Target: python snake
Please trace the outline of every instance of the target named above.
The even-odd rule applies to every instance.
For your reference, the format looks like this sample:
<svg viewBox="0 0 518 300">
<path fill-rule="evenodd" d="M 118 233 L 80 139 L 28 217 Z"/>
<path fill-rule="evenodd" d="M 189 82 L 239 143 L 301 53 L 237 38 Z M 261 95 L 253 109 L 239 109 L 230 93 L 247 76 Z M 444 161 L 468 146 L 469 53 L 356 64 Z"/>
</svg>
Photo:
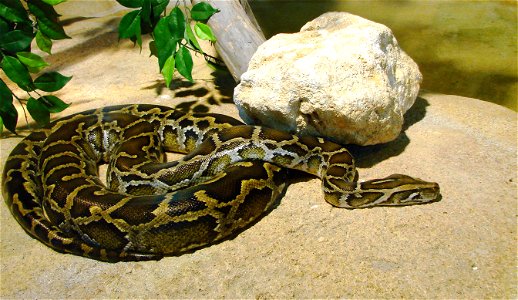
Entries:
<svg viewBox="0 0 518 300">
<path fill-rule="evenodd" d="M 314 137 L 301 137 L 268 128 L 244 125 L 239 121 L 223 115 L 182 113 L 171 108 L 153 105 L 127 105 L 108 107 L 75 114 L 55 121 L 44 128 L 35 130 L 16 146 L 6 161 L 2 179 L 4 198 L 11 212 L 27 233 L 59 252 L 70 253 L 109 262 L 158 259 L 168 255 L 177 255 L 208 245 L 237 233 L 269 210 L 283 192 L 288 168 L 300 170 L 318 176 L 321 180 L 326 201 L 336 207 L 357 208 L 421 204 L 440 200 L 439 185 L 404 175 L 392 175 L 386 178 L 359 182 L 353 159 L 349 152 L 338 144 Z M 177 152 L 186 154 L 181 160 L 169 162 L 165 161 L 165 152 Z M 100 164 L 108 164 L 106 185 L 98 176 Z"/>
</svg>

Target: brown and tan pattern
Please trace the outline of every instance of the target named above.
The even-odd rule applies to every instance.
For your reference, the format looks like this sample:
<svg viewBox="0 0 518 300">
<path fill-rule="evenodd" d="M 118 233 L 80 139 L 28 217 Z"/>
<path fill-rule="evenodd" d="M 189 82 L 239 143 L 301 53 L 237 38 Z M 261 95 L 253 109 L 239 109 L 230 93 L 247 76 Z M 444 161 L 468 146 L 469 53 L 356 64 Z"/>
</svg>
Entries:
<svg viewBox="0 0 518 300">
<path fill-rule="evenodd" d="M 288 169 L 302 170 L 321 178 L 326 201 L 335 206 L 353 209 L 377 206 L 395 206 L 427 203 L 440 200 L 439 185 L 402 175 L 392 175 L 386 178 L 359 182 L 353 159 L 349 152 L 340 145 L 314 137 L 300 137 L 268 128 L 244 125 L 239 121 L 223 115 L 183 113 L 166 107 L 151 105 L 127 105 L 103 108 L 76 114 L 53 122 L 46 128 L 34 131 L 13 150 L 6 163 L 2 179 L 4 198 L 15 218 L 29 234 L 55 250 L 111 262 L 117 261 L 159 259 L 167 255 L 176 255 L 210 244 L 237 233 L 270 209 L 283 190 Z M 108 164 L 107 187 L 98 177 L 98 165 Z M 165 162 L 165 152 L 186 153 L 180 161 Z"/>
</svg>

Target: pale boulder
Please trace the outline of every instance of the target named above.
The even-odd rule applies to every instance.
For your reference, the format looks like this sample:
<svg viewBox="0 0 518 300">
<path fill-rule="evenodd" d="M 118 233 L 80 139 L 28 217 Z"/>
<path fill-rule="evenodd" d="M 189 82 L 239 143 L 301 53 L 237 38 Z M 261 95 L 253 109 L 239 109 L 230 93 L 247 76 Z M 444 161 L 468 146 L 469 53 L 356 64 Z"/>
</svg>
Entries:
<svg viewBox="0 0 518 300">
<path fill-rule="evenodd" d="M 262 44 L 252 58 L 247 72 L 242 75 L 240 84 L 235 89 L 234 100 L 238 107 L 241 116 L 247 123 L 258 124 L 302 134 L 307 134 L 326 137 L 339 143 L 367 145 L 389 142 L 398 136 L 402 128 L 404 114 L 412 105 L 416 98 L 422 78 L 417 65 L 399 46 L 390 29 L 385 26 L 348 13 L 331 12 L 323 15 L 303 26 L 300 32 L 292 34 L 279 34 Z"/>
</svg>

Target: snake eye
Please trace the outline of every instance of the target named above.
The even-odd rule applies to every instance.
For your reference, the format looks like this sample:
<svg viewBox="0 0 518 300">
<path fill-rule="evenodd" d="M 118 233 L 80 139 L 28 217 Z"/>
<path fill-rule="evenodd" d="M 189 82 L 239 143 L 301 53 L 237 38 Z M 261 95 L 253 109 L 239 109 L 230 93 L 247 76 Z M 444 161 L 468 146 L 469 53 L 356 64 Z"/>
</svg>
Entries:
<svg viewBox="0 0 518 300">
<path fill-rule="evenodd" d="M 422 199 L 422 196 L 420 192 L 414 192 L 416 193 L 412 193 L 409 198 L 412 200 L 418 200 Z"/>
<path fill-rule="evenodd" d="M 401 200 L 401 204 L 402 203 L 422 202 L 420 200 L 424 199 L 423 198 L 420 192 L 414 192 L 410 194 L 405 198 Z"/>
<path fill-rule="evenodd" d="M 418 190 L 418 191 L 411 193 L 408 197 L 408 198 L 407 202 L 424 203 L 430 202 L 438 199 L 439 195 L 438 189 L 434 187 L 430 188 L 423 188 Z"/>
</svg>

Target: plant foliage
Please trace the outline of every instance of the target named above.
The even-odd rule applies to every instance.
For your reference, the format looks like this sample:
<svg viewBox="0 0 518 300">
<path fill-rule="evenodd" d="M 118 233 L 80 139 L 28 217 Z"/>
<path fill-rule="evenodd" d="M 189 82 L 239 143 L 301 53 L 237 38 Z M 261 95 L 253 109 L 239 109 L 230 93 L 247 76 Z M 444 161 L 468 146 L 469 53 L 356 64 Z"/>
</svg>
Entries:
<svg viewBox="0 0 518 300">
<path fill-rule="evenodd" d="M 21 0 L 1 0 L 0 5 L 0 66 L 7 78 L 28 94 L 28 99 L 21 98 L 14 94 L 4 81 L 0 80 L 0 133 L 4 126 L 10 131 L 15 133 L 18 115 L 13 103 L 14 99 L 26 105 L 28 112 L 37 123 L 41 125 L 48 123 L 51 113 L 60 112 L 69 106 L 56 96 L 50 95 L 43 95 L 39 92 L 54 92 L 60 90 L 71 78 L 56 72 L 39 73 L 49 65 L 41 56 L 31 52 L 31 44 L 34 39 L 37 47 L 44 52 L 51 54 L 53 40 L 65 39 L 69 38 L 58 21 L 59 16 L 53 6 L 67 0 L 25 0 L 22 4 Z"/>
<path fill-rule="evenodd" d="M 168 87 L 172 80 L 175 70 L 189 81 L 193 81 L 192 75 L 193 63 L 191 51 L 203 54 L 206 60 L 215 59 L 202 51 L 198 39 L 216 42 L 216 38 L 210 27 L 206 23 L 218 10 L 205 2 L 201 2 L 183 11 L 177 5 L 168 14 L 165 10 L 170 0 L 116 0 L 123 6 L 136 9 L 124 15 L 119 24 L 119 38 L 127 38 L 142 47 L 142 34 L 150 34 L 153 39 L 150 43 L 151 54 L 157 56 L 160 71 L 163 76 Z"/>
<path fill-rule="evenodd" d="M 60 112 L 69 106 L 60 99 L 48 93 L 56 92 L 65 86 L 71 78 L 56 72 L 39 73 L 49 65 L 40 55 L 31 52 L 31 47 L 33 40 L 41 51 L 51 54 L 53 41 L 69 38 L 58 21 L 59 15 L 52 7 L 67 0 L 15 0 L 0 0 L 0 67 L 11 82 L 15 84 L 27 94 L 27 98 L 19 97 L 0 78 L 0 134 L 4 126 L 15 134 L 18 114 L 13 103 L 15 99 L 27 108 L 25 109 L 40 126 L 49 122 L 51 113 Z M 218 10 L 205 2 L 201 2 L 190 8 L 180 9 L 177 4 L 168 14 L 166 10 L 170 0 L 115 0 L 126 7 L 135 9 L 123 16 L 119 25 L 119 38 L 127 38 L 142 47 L 142 34 L 150 34 L 153 39 L 150 44 L 151 54 L 157 56 L 160 71 L 169 87 L 174 75 L 175 70 L 189 81 L 193 81 L 192 75 L 193 63 L 191 51 L 203 54 L 205 59 L 210 63 L 218 60 L 203 52 L 198 39 L 216 42 L 216 38 L 212 30 L 206 23 Z"/>
</svg>

